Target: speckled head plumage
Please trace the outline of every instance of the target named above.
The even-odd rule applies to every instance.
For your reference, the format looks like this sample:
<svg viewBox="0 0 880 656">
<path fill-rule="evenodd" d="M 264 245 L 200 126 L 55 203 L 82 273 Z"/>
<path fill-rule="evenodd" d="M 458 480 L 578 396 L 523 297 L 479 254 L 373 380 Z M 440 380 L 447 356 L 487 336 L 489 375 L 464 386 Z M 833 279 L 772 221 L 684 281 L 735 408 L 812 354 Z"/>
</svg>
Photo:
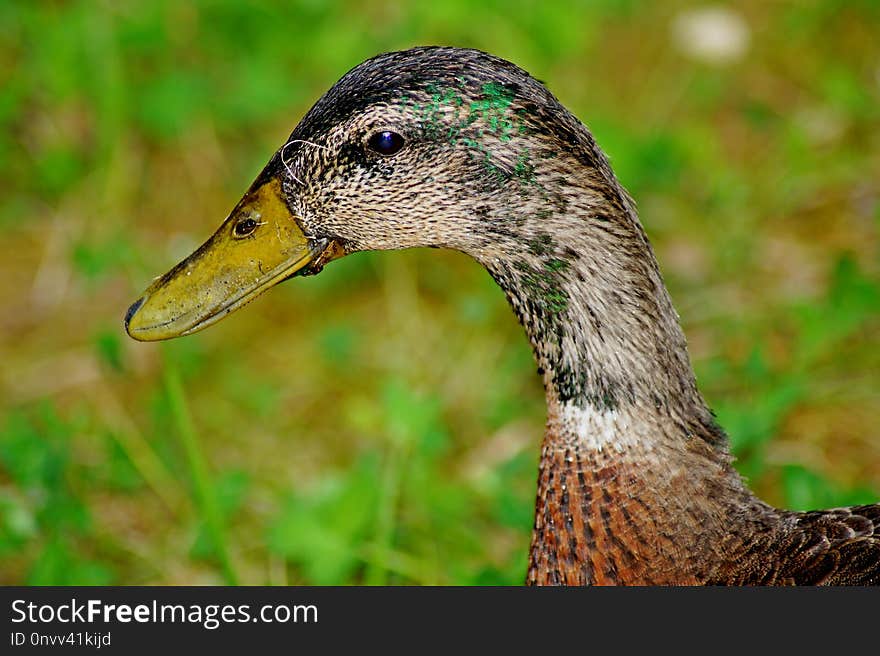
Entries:
<svg viewBox="0 0 880 656">
<path fill-rule="evenodd" d="M 621 193 L 603 157 L 579 124 L 537 80 L 515 65 L 479 51 L 448 48 L 421 48 L 369 58 L 340 79 L 308 112 L 266 169 L 283 177 L 292 207 L 309 231 L 337 239 L 349 250 L 390 249 L 429 245 L 462 250 L 476 256 L 496 242 L 504 223 L 492 206 L 522 202 L 540 194 L 549 203 L 563 204 L 561 194 L 538 188 L 536 170 L 545 162 L 569 156 L 581 160 L 595 176 L 594 186 L 620 203 Z M 403 136 L 406 145 L 392 157 L 385 157 L 367 148 L 368 137 L 382 130 L 391 130 Z M 560 178 L 555 185 L 564 187 L 568 182 Z"/>
</svg>

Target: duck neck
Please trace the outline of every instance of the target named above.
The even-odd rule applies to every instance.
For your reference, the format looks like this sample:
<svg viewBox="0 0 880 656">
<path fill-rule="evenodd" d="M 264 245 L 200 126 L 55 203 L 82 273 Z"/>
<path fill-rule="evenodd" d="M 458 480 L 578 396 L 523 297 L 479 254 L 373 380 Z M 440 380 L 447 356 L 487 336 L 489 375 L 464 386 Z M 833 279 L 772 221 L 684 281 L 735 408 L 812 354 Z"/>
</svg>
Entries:
<svg viewBox="0 0 880 656">
<path fill-rule="evenodd" d="M 591 195 L 582 190 L 570 198 L 588 198 L 586 206 L 544 217 L 538 230 L 525 225 L 527 248 L 508 251 L 507 257 L 488 258 L 487 267 L 506 293 L 531 342 L 547 396 L 548 418 L 543 446 L 529 576 L 530 583 L 679 583 L 705 581 L 710 563 L 724 558 L 715 552 L 744 507 L 762 505 L 745 488 L 728 455 L 726 439 L 697 390 L 683 334 L 651 248 L 630 202 L 615 183 L 600 202 L 589 202 Z M 707 558 L 682 559 L 682 552 Z"/>
<path fill-rule="evenodd" d="M 627 416 L 633 423 L 640 418 L 678 426 L 682 443 L 694 437 L 724 450 L 726 441 L 697 389 L 684 336 L 651 247 L 627 196 L 615 183 L 599 192 L 588 188 L 570 194 L 564 210 L 542 216 L 540 221 L 524 222 L 514 247 L 506 244 L 501 255 L 481 259 L 506 294 L 531 343 L 546 393 L 551 423 L 560 434 L 594 442 L 599 438 L 584 434 L 584 417 Z M 620 447 L 628 438 L 618 434 L 608 435 L 609 445 Z"/>
</svg>

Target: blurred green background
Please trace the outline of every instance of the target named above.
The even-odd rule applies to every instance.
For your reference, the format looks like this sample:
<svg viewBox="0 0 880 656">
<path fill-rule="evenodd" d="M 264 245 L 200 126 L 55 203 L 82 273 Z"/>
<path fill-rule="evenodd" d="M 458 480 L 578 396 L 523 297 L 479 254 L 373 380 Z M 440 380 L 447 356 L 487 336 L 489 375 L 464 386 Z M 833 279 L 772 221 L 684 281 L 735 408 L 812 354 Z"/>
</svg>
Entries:
<svg viewBox="0 0 880 656">
<path fill-rule="evenodd" d="M 880 499 L 880 44 L 880 3 L 866 1 L 743 2 L 725 5 L 619 0 L 584 2 L 318 2 L 70 2 L 0 3 L 0 278 L 2 385 L 0 428 L 0 584 L 471 584 L 520 583 L 524 579 L 544 410 L 542 389 L 522 331 L 488 275 L 462 255 L 442 251 L 362 254 L 333 263 L 318 277 L 290 281 L 207 332 L 165 344 L 136 344 L 122 334 L 122 313 L 145 287 L 212 232 L 310 105 L 347 69 L 381 51 L 431 43 L 478 47 L 514 61 L 537 77 L 590 126 L 636 201 L 686 330 L 702 391 L 730 434 L 740 469 L 764 500 L 800 510 Z"/>
</svg>

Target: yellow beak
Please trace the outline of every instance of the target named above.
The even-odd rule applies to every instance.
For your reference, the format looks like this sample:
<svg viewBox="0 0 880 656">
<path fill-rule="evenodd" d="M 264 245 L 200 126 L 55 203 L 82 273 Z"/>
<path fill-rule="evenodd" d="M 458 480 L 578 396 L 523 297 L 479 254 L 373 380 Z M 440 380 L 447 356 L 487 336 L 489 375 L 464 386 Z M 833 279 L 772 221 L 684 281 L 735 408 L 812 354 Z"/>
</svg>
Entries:
<svg viewBox="0 0 880 656">
<path fill-rule="evenodd" d="M 307 238 L 285 203 L 278 178 L 273 176 L 266 182 L 261 175 L 213 236 L 191 255 L 152 283 L 139 300 L 131 305 L 125 316 L 125 329 L 132 338 L 141 341 L 163 340 L 196 332 L 214 323 L 250 301 L 267 289 L 315 261 L 319 270 L 323 263 L 339 254 L 335 244 L 315 243 Z"/>
</svg>

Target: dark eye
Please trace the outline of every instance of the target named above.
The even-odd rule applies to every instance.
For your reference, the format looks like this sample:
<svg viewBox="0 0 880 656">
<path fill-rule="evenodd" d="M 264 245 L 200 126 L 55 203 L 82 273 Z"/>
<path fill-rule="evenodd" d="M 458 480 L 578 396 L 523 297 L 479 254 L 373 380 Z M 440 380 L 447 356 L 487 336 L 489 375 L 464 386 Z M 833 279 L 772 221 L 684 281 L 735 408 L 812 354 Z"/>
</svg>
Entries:
<svg viewBox="0 0 880 656">
<path fill-rule="evenodd" d="M 235 223 L 234 230 L 235 236 L 240 237 L 244 237 L 250 234 L 258 227 L 259 223 L 253 218 L 246 218 Z"/>
<path fill-rule="evenodd" d="M 372 135 L 368 141 L 368 146 L 374 151 L 385 156 L 389 156 L 398 152 L 404 146 L 404 139 L 400 134 L 390 131 L 381 131 Z"/>
</svg>

